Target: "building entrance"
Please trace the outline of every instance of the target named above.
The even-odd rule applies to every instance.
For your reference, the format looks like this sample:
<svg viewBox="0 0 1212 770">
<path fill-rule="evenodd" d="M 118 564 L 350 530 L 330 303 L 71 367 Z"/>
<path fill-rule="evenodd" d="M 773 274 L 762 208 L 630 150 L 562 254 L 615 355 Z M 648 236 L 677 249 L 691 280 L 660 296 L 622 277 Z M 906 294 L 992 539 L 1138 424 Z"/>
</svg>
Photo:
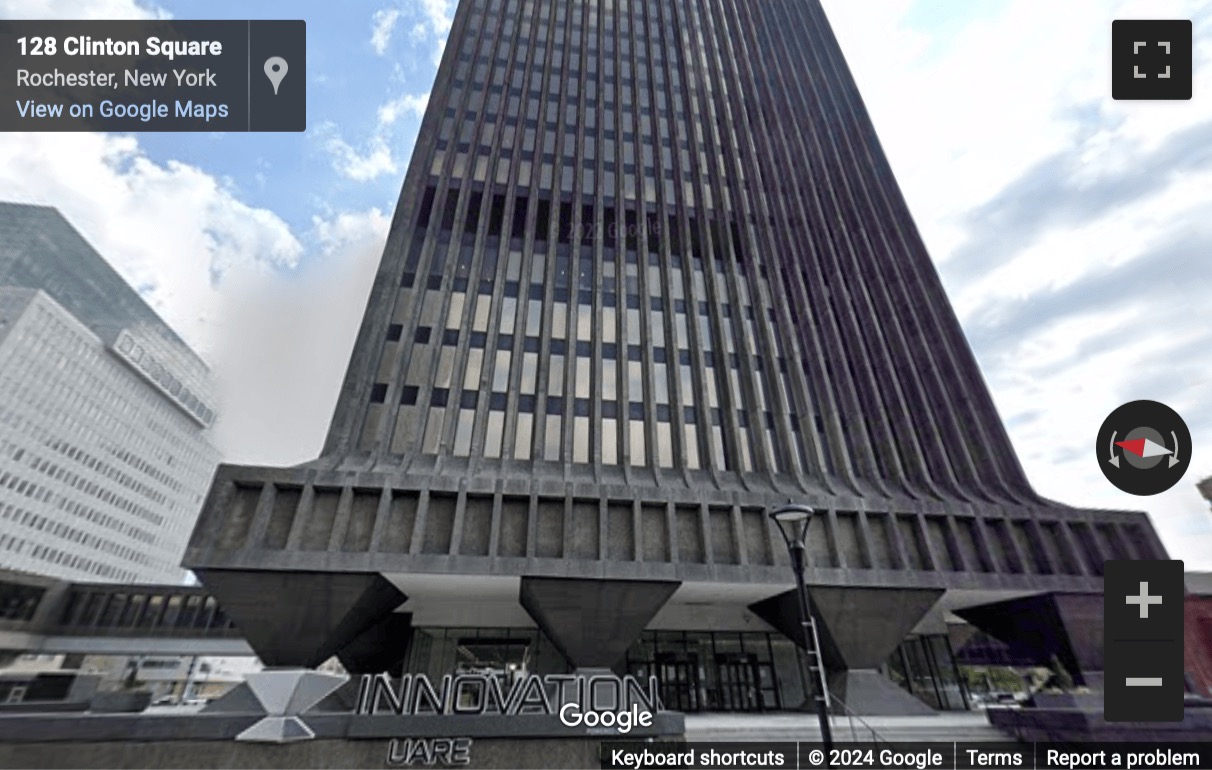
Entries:
<svg viewBox="0 0 1212 770">
<path fill-rule="evenodd" d="M 765 712 L 800 709 L 811 704 L 811 688 L 805 681 L 806 661 L 798 647 L 783 635 L 758 632 L 662 631 L 644 631 L 614 671 L 643 679 L 656 676 L 664 708 L 687 713 L 720 711 L 735 712 Z M 513 628 L 429 628 L 416 628 L 402 670 L 413 673 L 425 673 L 435 680 L 446 674 L 471 671 L 496 675 L 506 687 L 523 675 L 569 673 L 568 663 L 539 629 Z M 937 637 L 910 637 L 891 657 L 882 669 L 893 681 L 939 710 L 964 709 L 968 706 L 944 635 Z"/>
<path fill-rule="evenodd" d="M 702 684 L 698 672 L 698 655 L 680 656 L 668 652 L 658 656 L 654 674 L 659 680 L 662 701 L 668 709 L 686 712 L 696 712 L 704 709 L 700 692 Z"/>
</svg>

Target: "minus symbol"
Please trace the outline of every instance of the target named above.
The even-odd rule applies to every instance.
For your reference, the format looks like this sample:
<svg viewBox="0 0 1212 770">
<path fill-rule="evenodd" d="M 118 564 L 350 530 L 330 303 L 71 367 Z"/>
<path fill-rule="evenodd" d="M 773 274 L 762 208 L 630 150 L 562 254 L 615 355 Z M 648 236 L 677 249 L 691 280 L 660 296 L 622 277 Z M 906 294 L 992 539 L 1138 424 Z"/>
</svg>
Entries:
<svg viewBox="0 0 1212 770">
<path fill-rule="evenodd" d="M 1125 681 L 1127 687 L 1159 687 L 1163 686 L 1163 679 L 1160 677 L 1127 677 Z"/>
</svg>

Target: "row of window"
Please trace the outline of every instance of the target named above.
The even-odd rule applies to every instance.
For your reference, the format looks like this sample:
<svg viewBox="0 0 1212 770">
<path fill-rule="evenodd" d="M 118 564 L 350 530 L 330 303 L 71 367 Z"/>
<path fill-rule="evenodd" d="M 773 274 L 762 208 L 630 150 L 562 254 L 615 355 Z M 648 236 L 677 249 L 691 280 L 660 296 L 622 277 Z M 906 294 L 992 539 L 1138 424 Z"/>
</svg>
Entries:
<svg viewBox="0 0 1212 770">
<path fill-rule="evenodd" d="M 11 521 L 14 526 L 23 526 L 33 531 L 45 533 L 45 535 L 73 542 L 114 556 L 128 562 L 144 565 L 151 565 L 155 562 L 146 551 L 130 547 L 76 528 L 62 521 L 57 521 L 50 517 L 36 513 L 11 503 L 0 504 L 0 519 Z"/>
<path fill-rule="evenodd" d="M 33 410 L 53 416 L 76 434 L 91 435 L 98 443 L 105 439 L 138 443 L 145 452 L 167 463 L 172 462 L 173 454 L 186 461 L 174 479 L 142 462 L 139 469 L 186 497 L 191 496 L 177 478 L 194 482 L 195 486 L 206 485 L 214 460 L 202 455 L 192 441 L 184 441 L 180 428 L 169 429 L 177 410 L 168 406 L 158 397 L 135 399 L 136 394 L 147 393 L 142 387 L 131 388 L 135 381 L 125 366 L 119 365 L 108 355 L 99 355 L 95 340 L 82 338 L 87 332 L 73 330 L 40 306 L 35 319 L 47 326 L 23 331 L 24 341 L 11 352 L 12 372 L 21 372 L 20 379 L 4 378 L 14 398 L 26 401 Z M 153 498 L 159 505 L 171 508 L 181 505 L 178 500 Z M 149 441 L 144 431 L 150 431 L 155 438 Z"/>
<path fill-rule="evenodd" d="M 602 102 L 608 134 L 614 124 L 614 97 L 621 97 L 625 125 L 632 126 L 635 115 L 626 109 L 638 103 L 641 136 L 672 136 L 674 127 L 686 143 L 692 134 L 702 147 L 705 134 L 713 140 L 712 148 L 698 150 L 700 168 L 707 172 L 709 157 L 724 156 L 725 162 L 715 169 L 725 180 L 729 174 L 738 175 L 737 183 L 747 188 L 743 167 L 726 161 L 734 154 L 739 157 L 733 135 L 722 130 L 723 115 L 703 120 L 704 111 L 714 104 L 714 85 L 707 75 L 691 89 L 681 89 L 679 66 L 665 67 L 664 49 L 669 53 L 670 63 L 677 65 L 682 49 L 693 50 L 689 29 L 683 29 L 681 39 L 650 50 L 638 43 L 637 80 L 632 81 L 630 56 L 622 59 L 618 92 L 614 87 L 615 63 L 612 56 L 602 61 L 604 78 L 599 78 L 598 40 L 592 29 L 582 49 L 580 25 L 567 34 L 574 51 L 584 57 L 588 77 L 584 110 L 576 103 L 579 96 L 580 56 L 570 60 L 567 70 L 562 69 L 564 42 L 554 39 L 547 99 L 542 92 L 542 68 L 547 59 L 546 34 L 531 58 L 528 41 L 500 41 L 501 54 L 490 71 L 491 49 L 486 39 L 475 41 L 460 54 L 449 103 L 466 105 L 460 136 L 460 146 L 470 143 L 480 111 L 484 111 L 484 136 L 494 135 L 498 116 L 506 114 L 501 148 L 507 152 L 514 146 L 512 130 L 521 118 L 527 59 L 532 59 L 530 95 L 526 105 L 526 126 L 535 129 L 544 100 L 558 110 L 558 96 L 564 94 L 563 117 L 567 128 L 596 134 L 597 105 L 596 82 L 603 79 L 608 85 Z M 532 156 L 519 169 L 519 183 L 529 186 L 535 181 L 548 190 L 553 186 L 551 162 L 546 163 L 538 180 L 530 180 Z M 645 156 L 644 198 L 655 199 L 656 158 Z M 665 197 L 672 201 L 676 196 L 671 155 L 663 155 Z M 712 206 L 712 188 L 724 192 L 724 208 L 731 208 L 730 193 L 722 183 L 697 191 L 707 206 Z M 453 175 L 467 176 L 469 158 L 462 149 L 453 159 Z M 474 178 L 487 181 L 489 154 L 474 160 Z M 454 138 L 456 115 L 447 112 L 439 136 Z M 598 189 L 592 172 L 582 177 L 582 190 L 590 194 Z M 626 194 L 633 199 L 639 186 L 633 172 L 626 176 Z M 496 172 L 499 183 L 508 179 L 508 158 L 500 158 Z M 698 45 L 704 45 L 696 8 L 691 13 Z M 573 175 L 566 167 L 560 182 L 562 188 L 572 191 Z M 607 168 L 604 188 L 613 192 L 615 171 Z M 694 201 L 696 188 L 687 182 L 684 189 L 688 201 Z M 558 129 L 558 113 L 546 122 L 549 132 Z M 504 107 L 501 103 L 509 71 L 511 86 Z M 572 156 L 573 139 L 565 138 L 565 152 Z M 682 169 L 691 169 L 689 152 L 682 159 Z M 648 90 L 649 73 L 657 91 L 654 98 Z M 614 46 L 610 29 L 605 29 L 607 46 Z M 435 173 L 442 174 L 441 157 L 434 162 Z M 664 87 L 668 76 L 673 110 Z M 533 152 L 534 144 L 527 136 L 526 151 Z M 478 52 L 476 68 L 472 71 L 473 50 Z M 653 13 L 651 24 L 662 28 Z M 469 77 L 472 88 L 463 91 Z M 592 159 L 592 147 L 584 148 Z M 554 152 L 554 143 L 545 151 Z M 471 30 L 479 30 L 473 20 Z"/>
<path fill-rule="evenodd" d="M 76 570 L 80 573 L 107 580 L 126 582 L 134 581 L 137 576 L 133 571 L 121 569 L 83 556 L 47 547 L 8 532 L 0 532 L 0 548 L 8 552 L 14 557 L 24 555 L 48 563 Z"/>
<path fill-rule="evenodd" d="M 147 351 L 128 334 L 124 332 L 116 343 L 116 350 L 161 388 L 163 392 L 205 426 L 211 426 L 216 414 L 156 358 Z"/>
<path fill-rule="evenodd" d="M 135 516 L 155 526 L 162 526 L 165 518 L 146 507 L 66 467 L 62 467 L 16 446 L 9 455 L 15 463 L 25 458 L 25 464 L 44 475 L 58 487 L 70 487 Z M 88 453 L 61 440 L 46 442 L 49 448 L 56 450 L 65 457 L 115 481 L 125 475 L 103 462 L 99 462 Z M 0 479 L 0 485 L 6 485 L 18 493 L 44 501 L 49 500 L 52 490 L 31 480 L 19 479 L 13 472 L 4 472 Z M 0 407 L 0 423 L 5 422 L 6 414 L 12 414 Z"/>
</svg>

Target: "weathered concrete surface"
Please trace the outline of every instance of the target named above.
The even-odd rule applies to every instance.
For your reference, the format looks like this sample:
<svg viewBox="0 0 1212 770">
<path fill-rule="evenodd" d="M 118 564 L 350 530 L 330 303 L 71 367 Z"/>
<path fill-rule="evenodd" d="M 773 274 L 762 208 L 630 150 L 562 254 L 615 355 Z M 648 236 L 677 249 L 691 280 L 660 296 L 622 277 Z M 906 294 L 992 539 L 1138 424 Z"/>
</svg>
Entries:
<svg viewBox="0 0 1212 770">
<path fill-rule="evenodd" d="M 315 740 L 283 745 L 251 744 L 232 741 L 194 741 L 42 743 L 0 743 L 0 767 L 47 768 L 362 768 L 387 767 L 390 740 L 386 739 L 362 740 Z M 472 739 L 468 768 L 600 768 L 600 738 L 559 739 L 496 739 Z"/>
</svg>

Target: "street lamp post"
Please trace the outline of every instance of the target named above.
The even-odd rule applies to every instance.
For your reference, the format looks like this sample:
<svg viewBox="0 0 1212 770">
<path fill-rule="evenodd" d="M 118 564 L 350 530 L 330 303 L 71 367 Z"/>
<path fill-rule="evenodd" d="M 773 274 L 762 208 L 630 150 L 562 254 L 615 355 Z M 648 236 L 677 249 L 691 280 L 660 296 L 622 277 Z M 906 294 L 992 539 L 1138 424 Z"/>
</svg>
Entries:
<svg viewBox="0 0 1212 770">
<path fill-rule="evenodd" d="M 804 577 L 806 561 L 805 557 L 807 530 L 814 511 L 807 506 L 789 503 L 772 509 L 769 515 L 777 526 L 786 543 L 795 577 L 800 609 L 803 640 L 809 659 L 810 678 L 815 688 L 814 697 L 827 764 L 833 743 L 829 715 L 829 702 L 824 667 L 821 658 L 816 626 Z"/>
</svg>

